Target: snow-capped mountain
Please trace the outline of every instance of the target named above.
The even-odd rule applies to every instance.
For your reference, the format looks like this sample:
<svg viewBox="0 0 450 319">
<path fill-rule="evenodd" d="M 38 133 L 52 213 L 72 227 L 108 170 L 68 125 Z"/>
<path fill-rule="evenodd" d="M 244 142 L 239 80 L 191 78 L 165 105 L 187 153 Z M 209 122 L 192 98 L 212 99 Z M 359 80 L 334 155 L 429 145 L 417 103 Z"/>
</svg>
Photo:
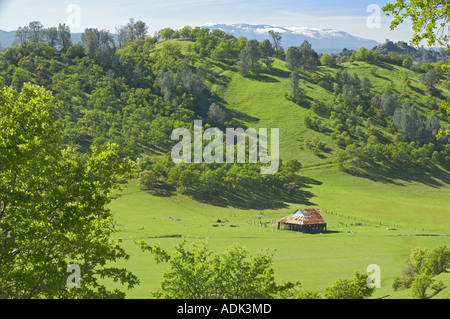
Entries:
<svg viewBox="0 0 450 319">
<path fill-rule="evenodd" d="M 380 44 L 375 41 L 354 36 L 346 32 L 330 29 L 326 29 L 299 27 L 283 27 L 267 25 L 237 24 L 208 24 L 201 27 L 206 27 L 210 29 L 219 29 L 227 33 L 233 34 L 235 37 L 244 36 L 248 39 L 255 39 L 262 42 L 265 39 L 269 39 L 268 32 L 271 30 L 281 33 L 282 37 L 281 45 L 285 50 L 291 46 L 298 46 L 306 39 L 318 53 L 339 53 L 345 48 L 350 49 L 358 49 L 362 47 L 370 49 Z"/>
</svg>

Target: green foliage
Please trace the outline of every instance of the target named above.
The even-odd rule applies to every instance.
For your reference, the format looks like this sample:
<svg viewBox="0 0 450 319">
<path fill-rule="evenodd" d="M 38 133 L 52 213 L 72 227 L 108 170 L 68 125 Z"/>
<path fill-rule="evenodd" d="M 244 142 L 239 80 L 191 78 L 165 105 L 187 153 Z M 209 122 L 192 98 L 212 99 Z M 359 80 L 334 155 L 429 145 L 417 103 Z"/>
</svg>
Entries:
<svg viewBox="0 0 450 319">
<path fill-rule="evenodd" d="M 394 29 L 404 22 L 405 19 L 409 18 L 412 22 L 412 27 L 414 34 L 411 40 L 414 44 L 419 45 L 425 39 L 430 47 L 436 44 L 448 47 L 449 35 L 445 32 L 441 31 L 447 27 L 450 20 L 450 5 L 447 1 L 441 0 L 435 0 L 426 2 L 415 0 L 408 1 L 398 0 L 394 3 L 389 3 L 383 6 L 383 10 L 388 16 L 393 15 L 394 19 L 391 23 L 391 29 Z"/>
<path fill-rule="evenodd" d="M 443 100 L 440 107 L 449 115 L 450 115 L 450 103 Z M 437 136 L 438 141 L 443 134 L 450 135 L 450 130 L 445 130 L 439 129 Z"/>
<path fill-rule="evenodd" d="M 310 116 L 309 115 L 304 117 L 304 123 L 306 127 L 319 132 L 322 132 L 324 129 L 321 118 Z"/>
<path fill-rule="evenodd" d="M 127 270 L 110 266 L 111 262 L 129 258 L 118 241 L 111 236 L 118 231 L 114 226 L 112 215 L 107 206 L 115 197 L 112 192 L 119 188 L 118 179 L 131 177 L 134 164 L 130 161 L 122 161 L 118 158 L 116 145 L 109 145 L 105 150 L 96 150 L 88 155 L 80 155 L 72 149 L 61 147 L 62 137 L 60 127 L 53 119 L 54 100 L 44 89 L 25 83 L 20 93 L 7 86 L 1 87 L 0 114 L 0 124 L 3 128 L 0 135 L 0 228 L 2 235 L 0 250 L 0 298 L 114 298 L 124 297 L 124 292 L 117 290 L 107 290 L 100 278 L 110 278 L 130 288 L 138 283 L 137 278 Z M 66 289 L 67 269 L 68 264 L 78 264 L 81 268 L 82 286 L 78 289 Z"/>
<path fill-rule="evenodd" d="M 148 31 L 148 27 L 147 26 L 144 22 L 140 20 L 136 22 L 132 18 L 128 21 L 130 22 L 124 26 L 117 28 L 116 29 L 119 45 L 120 46 L 129 41 L 133 42 L 137 39 L 141 39 L 144 40 Z"/>
<path fill-rule="evenodd" d="M 378 61 L 382 59 L 381 54 L 375 51 L 369 50 L 363 47 L 361 47 L 357 52 L 353 53 L 351 57 L 350 56 L 350 61 L 362 61 L 366 62 L 371 63 Z"/>
<path fill-rule="evenodd" d="M 436 86 L 439 82 L 440 81 L 439 76 L 434 69 L 430 69 L 430 70 L 426 72 L 426 74 L 420 77 L 420 81 L 424 84 L 426 88 L 425 90 L 426 94 L 430 95 L 434 95 L 436 91 Z"/>
<path fill-rule="evenodd" d="M 409 58 L 405 58 L 402 63 L 402 66 L 408 69 L 410 69 L 413 64 L 413 63 L 412 59 L 408 57 Z"/>
<path fill-rule="evenodd" d="M 138 183 L 140 189 L 145 190 L 150 190 L 156 188 L 158 185 L 158 179 L 156 176 L 155 172 L 146 170 L 144 171 L 143 171 L 139 174 Z"/>
<path fill-rule="evenodd" d="M 281 48 L 281 46 L 282 36 L 280 32 L 276 32 L 276 31 L 271 30 L 267 32 L 272 41 L 275 52 L 277 52 L 278 53 Z"/>
<path fill-rule="evenodd" d="M 305 94 L 305 93 L 304 89 L 300 87 L 300 84 L 298 71 L 292 71 L 290 75 L 289 87 L 289 91 L 286 95 L 286 99 L 287 98 L 295 103 L 300 105 L 304 98 Z"/>
<path fill-rule="evenodd" d="M 373 293 L 375 288 L 369 288 L 367 282 L 369 275 L 356 272 L 353 279 L 338 279 L 332 286 L 325 288 L 324 299 L 366 299 L 370 297 Z"/>
<path fill-rule="evenodd" d="M 151 246 L 143 242 L 138 243 L 142 250 L 151 252 L 155 257 L 157 263 L 168 262 L 169 268 L 163 275 L 159 290 L 153 293 L 154 297 L 162 299 L 268 299 L 291 296 L 300 287 L 300 283 L 285 283 L 281 285 L 277 284 L 275 280 L 273 266 L 273 253 L 266 252 L 255 256 L 249 259 L 248 251 L 238 245 L 228 248 L 224 253 L 215 255 L 205 243 L 196 244 L 189 250 L 185 248 L 186 241 L 182 240 L 176 245 L 173 253 L 169 253 L 157 246 Z"/>
<path fill-rule="evenodd" d="M 208 113 L 208 118 L 212 124 L 219 125 L 219 126 L 224 124 L 226 119 L 226 114 L 218 104 L 212 103 L 209 108 Z"/>
<path fill-rule="evenodd" d="M 327 146 L 326 143 L 322 142 L 317 138 L 313 140 L 307 140 L 304 142 L 304 146 L 313 152 L 315 155 L 320 156 L 327 150 Z"/>
<path fill-rule="evenodd" d="M 320 63 L 318 55 L 312 48 L 310 43 L 305 40 L 299 47 L 293 46 L 289 47 L 286 53 L 286 67 L 292 71 L 298 70 L 300 69 L 304 71 L 308 71 L 310 72 L 314 71 L 319 64 Z"/>
<path fill-rule="evenodd" d="M 393 122 L 398 132 L 402 137 L 408 141 L 414 140 L 418 141 L 422 143 L 431 143 L 436 142 L 436 136 L 440 128 L 439 120 L 435 117 L 431 116 L 427 119 L 423 118 L 419 119 L 416 109 L 414 107 L 407 104 L 403 104 L 400 108 L 396 109 L 393 115 Z"/>
<path fill-rule="evenodd" d="M 414 277 L 414 279 L 411 284 L 410 290 L 410 294 L 413 298 L 420 299 L 426 299 L 427 297 L 426 290 L 432 285 L 433 281 L 432 277 L 429 275 L 425 273 L 419 273 L 418 275 Z"/>
<path fill-rule="evenodd" d="M 271 44 L 269 40 L 265 39 L 267 40 L 262 41 L 260 45 L 260 49 L 261 57 L 262 58 L 264 63 L 266 64 L 267 68 L 270 68 L 272 65 L 274 61 L 273 56 L 275 51 Z"/>
<path fill-rule="evenodd" d="M 431 286 L 436 293 L 443 289 L 440 283 L 433 285 L 434 281 L 433 277 L 438 275 L 443 272 L 447 272 L 447 270 L 450 266 L 450 250 L 445 246 L 441 246 L 432 250 L 417 248 L 412 250 L 411 254 L 406 263 L 406 267 L 402 270 L 402 276 L 395 279 L 393 286 L 394 290 L 406 289 L 409 288 L 411 296 L 415 298 L 422 299 L 428 298 L 427 291 Z"/>
<path fill-rule="evenodd" d="M 296 160 L 280 161 L 279 171 L 274 174 L 261 174 L 262 163 L 249 163 L 241 164 L 223 163 L 219 164 L 197 163 L 183 163 L 175 165 L 168 156 L 147 166 L 140 176 L 139 182 L 141 189 L 146 190 L 151 189 L 156 190 L 173 189 L 202 201 L 214 203 L 226 203 L 238 196 L 245 194 L 251 198 L 274 196 L 278 198 L 288 198 L 292 196 L 291 200 L 302 193 L 298 186 L 302 184 L 297 173 L 301 167 L 301 163 Z M 287 187 L 291 183 L 296 187 Z"/>
<path fill-rule="evenodd" d="M 245 74 L 250 72 L 254 72 L 258 70 L 260 66 L 259 61 L 261 54 L 258 41 L 256 40 L 251 40 L 247 42 L 247 43 L 244 49 L 240 52 L 239 56 L 238 69 L 240 73 Z"/>
<path fill-rule="evenodd" d="M 321 56 L 320 61 L 321 65 L 326 66 L 335 66 L 337 64 L 335 56 L 330 56 L 330 55 L 326 53 Z"/>
<path fill-rule="evenodd" d="M 220 42 L 214 49 L 211 53 L 211 58 L 217 61 L 222 62 L 228 64 L 235 64 L 238 59 L 239 54 L 238 43 L 237 39 L 233 38 L 225 39 Z"/>
</svg>

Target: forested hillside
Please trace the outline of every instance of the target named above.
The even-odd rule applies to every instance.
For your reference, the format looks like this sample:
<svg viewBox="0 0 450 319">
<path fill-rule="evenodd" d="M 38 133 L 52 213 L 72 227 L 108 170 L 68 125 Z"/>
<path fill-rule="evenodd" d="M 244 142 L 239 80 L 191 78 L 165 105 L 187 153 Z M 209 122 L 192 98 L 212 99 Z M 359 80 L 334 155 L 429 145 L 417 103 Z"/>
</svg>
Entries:
<svg viewBox="0 0 450 319">
<path fill-rule="evenodd" d="M 435 63 L 421 63 L 408 56 L 393 52 L 385 54 L 363 48 L 356 52 L 343 52 L 338 55 L 318 55 L 306 41 L 285 51 L 281 47 L 282 36 L 271 31 L 270 40 L 260 42 L 242 37 L 236 38 L 219 30 L 186 27 L 178 31 L 168 28 L 161 30 L 153 37 L 147 36 L 147 26 L 141 21 L 130 20 L 128 24 L 118 28 L 119 45 L 115 44 L 111 35 L 103 30 L 85 29 L 81 44 L 71 44 L 68 26 L 45 29 L 38 21 L 19 29 L 15 46 L 2 51 L 0 57 L 0 73 L 4 85 L 10 85 L 19 91 L 26 82 L 42 86 L 54 95 L 58 106 L 54 116 L 65 133 L 64 143 L 85 153 L 108 142 L 119 143 L 120 157 L 143 158 L 141 186 L 147 189 L 174 187 L 191 194 L 231 189 L 238 178 L 242 181 L 241 186 L 265 189 L 269 185 L 289 191 L 295 190 L 300 184 L 293 176 L 300 168 L 298 161 L 309 164 L 334 161 L 342 171 L 371 176 L 400 168 L 405 172 L 441 166 L 448 169 L 450 161 L 450 138 L 444 134 L 437 138 L 439 131 L 448 128 L 448 100 L 450 96 L 450 75 L 441 68 L 447 57 Z M 167 154 L 174 143 L 169 135 L 177 127 L 191 128 L 194 119 L 202 119 L 205 126 L 236 127 L 247 125 L 253 121 L 245 111 L 233 104 L 233 97 L 226 99 L 231 89 L 228 85 L 232 79 L 273 84 L 267 94 L 277 101 L 272 110 L 261 108 L 261 113 L 282 113 L 281 104 L 298 107 L 299 115 L 292 123 L 272 123 L 274 127 L 290 132 L 295 127 L 304 134 L 295 136 L 295 143 L 282 134 L 282 142 L 288 143 L 289 148 L 282 148 L 282 160 L 293 160 L 270 180 L 255 173 L 259 165 L 246 165 L 239 168 L 227 165 L 207 165 L 197 164 L 176 166 L 165 158 L 157 160 L 155 156 Z M 265 102 L 256 93 L 243 87 L 235 96 L 243 95 L 257 107 Z M 313 159 L 301 158 L 299 149 L 309 149 Z"/>
<path fill-rule="evenodd" d="M 162 29 L 150 37 L 145 23 L 131 19 L 127 25 L 117 27 L 117 43 L 106 30 L 85 29 L 80 45 L 72 43 L 67 25 L 47 29 L 37 20 L 18 30 L 14 46 L 0 51 L 0 120 L 5 126 L 0 142 L 3 165 L 0 174 L 0 225 L 2 236 L 0 295 L 8 298 L 59 297 L 125 297 L 114 285 L 119 283 L 135 289 L 133 296 L 145 297 L 158 286 L 164 269 L 151 263 L 148 257 L 135 250 L 137 241 L 162 242 L 161 249 L 141 243 L 157 260 L 194 269 L 193 282 L 198 282 L 198 269 L 202 268 L 206 277 L 233 264 L 232 269 L 255 269 L 270 281 L 252 286 L 254 275 L 244 275 L 253 280 L 234 282 L 228 271 L 211 282 L 224 284 L 222 294 L 231 291 L 227 285 L 239 284 L 249 289 L 245 297 L 319 298 L 319 293 L 307 294 L 285 291 L 298 286 L 274 284 L 271 256 L 254 258 L 254 264 L 242 263 L 248 252 L 237 248 L 210 263 L 204 256 L 214 256 L 205 248 L 196 251 L 204 262 L 200 268 L 194 257 L 180 262 L 170 256 L 170 245 L 182 238 L 193 242 L 208 238 L 216 251 L 231 243 L 243 243 L 252 251 L 263 248 L 278 250 L 277 275 L 296 283 L 300 278 L 305 288 L 319 291 L 327 298 L 341 298 L 343 280 L 337 282 L 336 289 L 327 289 L 334 279 L 377 262 L 383 267 L 383 287 L 375 293 L 380 298 L 396 290 L 409 287 L 418 269 L 400 268 L 413 245 L 431 247 L 448 242 L 448 202 L 450 159 L 450 78 L 447 52 L 434 53 L 430 61 L 422 49 L 416 54 L 366 49 L 319 55 L 307 41 L 283 50 L 281 33 L 269 32 L 267 40 L 258 41 L 203 28 Z M 173 130 L 182 127 L 192 131 L 194 120 L 202 120 L 203 128 L 279 128 L 280 167 L 275 174 L 260 174 L 263 163 L 174 163 L 171 156 Z M 279 230 L 275 222 L 299 207 L 320 207 L 327 222 L 327 231 L 315 235 Z M 437 261 L 448 264 L 447 247 L 437 250 L 415 250 L 436 259 L 425 268 L 427 275 L 440 276 L 448 282 L 444 267 L 430 268 Z M 176 271 L 164 273 L 159 297 L 188 296 L 179 289 Z M 67 261 L 83 265 L 82 290 L 65 288 Z M 356 287 L 367 287 L 367 276 L 355 274 Z M 368 298 L 372 290 L 364 294 L 342 298 Z M 435 293 L 449 294 L 441 283 Z M 181 243 L 175 248 L 190 257 Z M 417 255 L 411 255 L 409 265 L 415 264 Z M 115 196 L 123 185 L 122 199 Z M 206 266 L 217 265 L 212 272 Z M 98 280 L 106 278 L 105 287 Z"/>
</svg>

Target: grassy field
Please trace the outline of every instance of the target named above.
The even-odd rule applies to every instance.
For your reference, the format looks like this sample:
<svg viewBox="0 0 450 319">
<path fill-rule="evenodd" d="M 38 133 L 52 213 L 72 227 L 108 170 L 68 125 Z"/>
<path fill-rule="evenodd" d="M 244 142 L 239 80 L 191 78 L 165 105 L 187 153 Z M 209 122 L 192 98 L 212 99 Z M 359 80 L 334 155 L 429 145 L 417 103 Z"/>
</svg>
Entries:
<svg viewBox="0 0 450 319">
<path fill-rule="evenodd" d="M 155 244 L 170 250 L 182 237 L 190 241 L 205 241 L 218 253 L 237 242 L 254 254 L 266 249 L 275 250 L 275 269 L 278 280 L 301 281 L 305 289 L 322 291 L 339 278 L 351 278 L 355 271 L 365 272 L 369 264 L 378 264 L 381 268 L 382 284 L 373 297 L 394 296 L 391 286 L 394 278 L 399 274 L 412 248 L 419 247 L 433 248 L 442 245 L 450 245 L 450 234 L 444 231 L 440 232 L 435 228 L 426 228 L 418 222 L 414 225 L 402 224 L 398 217 L 394 223 L 389 224 L 389 218 L 379 219 L 382 223 L 370 220 L 364 209 L 348 214 L 343 210 L 335 210 L 323 214 L 328 224 L 328 232 L 321 234 L 304 234 L 277 229 L 275 221 L 293 212 L 297 206 L 276 210 L 251 210 L 217 207 L 200 203 L 182 195 L 176 195 L 169 197 L 157 197 L 139 190 L 133 181 L 127 187 L 121 198 L 113 202 L 111 206 L 121 231 L 118 235 L 123 239 L 124 247 L 131 255 L 130 260 L 120 264 L 132 271 L 141 279 L 141 285 L 128 292 L 129 298 L 141 298 L 150 297 L 150 292 L 157 288 L 166 264 L 156 265 L 150 253 L 143 253 L 133 244 L 135 240 L 144 240 L 148 243 Z M 447 196 L 446 202 L 442 199 L 442 204 L 450 205 Z M 328 205 L 317 205 L 324 208 L 333 206 Z M 447 226 L 443 225 L 442 229 L 448 229 L 448 217 Z M 358 199 L 353 199 L 352 203 L 358 203 Z"/>
<path fill-rule="evenodd" d="M 276 60 L 273 69 L 264 71 L 256 76 L 244 76 L 233 71 L 216 67 L 218 83 L 211 83 L 211 89 L 231 117 L 243 125 L 256 128 L 280 128 L 280 153 L 282 158 L 298 158 L 304 166 L 300 172 L 305 182 L 303 189 L 308 195 L 303 203 L 287 203 L 259 209 L 247 209 L 237 206 L 222 207 L 198 202 L 181 194 L 159 197 L 139 190 L 135 181 L 129 182 L 122 196 L 110 205 L 121 230 L 119 234 L 132 259 L 120 264 L 132 271 L 141 279 L 141 285 L 128 292 L 129 298 L 148 298 L 157 288 L 166 265 L 157 265 L 149 253 L 142 253 L 132 242 L 142 239 L 170 250 L 182 237 L 190 241 L 206 241 L 217 253 L 238 242 L 253 254 L 265 249 L 275 250 L 275 268 L 277 280 L 302 281 L 303 288 L 321 292 L 339 278 L 351 278 L 355 271 L 365 272 L 371 263 L 381 266 L 381 287 L 375 291 L 374 298 L 408 298 L 407 291 L 395 292 L 391 288 L 394 278 L 399 275 L 412 249 L 418 247 L 432 248 L 450 243 L 450 173 L 440 168 L 414 173 L 388 172 L 378 176 L 354 176 L 341 172 L 331 162 L 333 151 L 321 157 L 301 148 L 302 140 L 318 138 L 334 149 L 328 134 L 319 133 L 306 128 L 302 120 L 311 111 L 287 100 L 284 96 L 288 89 L 289 72 L 281 61 Z M 344 64 L 349 71 L 370 78 L 376 92 L 382 92 L 382 87 L 393 80 L 396 93 L 413 97 L 423 112 L 430 112 L 424 101 L 423 88 L 416 73 L 395 66 L 382 64 L 375 67 L 376 73 L 370 72 L 371 65 L 361 62 Z M 301 207 L 320 207 L 328 224 L 328 232 L 321 234 L 304 234 L 277 229 L 276 221 Z M 302 74 L 308 103 L 321 100 L 332 101 L 334 95 L 328 89 L 313 83 L 307 74 Z M 411 86 L 404 89 L 394 77 L 406 72 L 411 81 Z M 337 73 L 337 68 L 320 67 L 319 72 L 333 74 Z M 443 274 L 438 277 L 450 287 L 450 276 Z M 447 299 L 450 295 L 448 288 L 435 297 Z M 441 94 L 443 98 L 450 96 L 444 89 Z"/>
</svg>

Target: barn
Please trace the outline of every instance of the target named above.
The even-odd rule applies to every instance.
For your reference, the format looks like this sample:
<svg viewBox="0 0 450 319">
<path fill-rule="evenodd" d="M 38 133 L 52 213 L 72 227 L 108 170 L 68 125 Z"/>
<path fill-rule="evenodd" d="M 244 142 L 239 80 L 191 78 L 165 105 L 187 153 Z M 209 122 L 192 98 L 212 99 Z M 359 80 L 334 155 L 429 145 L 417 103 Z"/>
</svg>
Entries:
<svg viewBox="0 0 450 319">
<path fill-rule="evenodd" d="M 326 231 L 327 224 L 321 214 L 320 215 L 321 210 L 317 208 L 307 208 L 305 209 L 298 209 L 292 214 L 279 220 L 278 221 L 278 228 L 279 230 L 282 223 L 284 225 L 284 229 L 289 230 L 296 231 L 304 233 L 310 233 L 321 232 Z"/>
</svg>

